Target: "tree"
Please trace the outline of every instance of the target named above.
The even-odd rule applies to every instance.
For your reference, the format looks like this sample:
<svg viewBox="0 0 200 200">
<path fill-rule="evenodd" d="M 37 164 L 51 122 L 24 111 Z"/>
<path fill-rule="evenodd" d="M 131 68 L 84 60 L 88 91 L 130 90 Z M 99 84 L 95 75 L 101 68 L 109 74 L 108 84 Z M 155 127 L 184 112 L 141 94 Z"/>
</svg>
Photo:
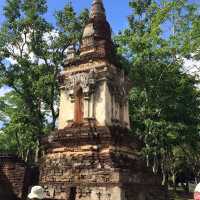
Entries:
<svg viewBox="0 0 200 200">
<path fill-rule="evenodd" d="M 133 133 L 137 135 L 145 144 L 143 151 L 146 157 L 147 165 L 152 167 L 153 171 L 157 173 L 161 172 L 163 176 L 163 184 L 168 184 L 168 177 L 171 177 L 174 184 L 176 179 L 178 159 L 182 153 L 185 153 L 185 149 L 193 148 L 194 146 L 198 145 L 199 139 L 198 124 L 199 126 L 199 92 L 196 86 L 198 80 L 193 76 L 183 72 L 183 56 L 191 54 L 191 48 L 188 48 L 188 38 L 191 34 L 191 24 L 195 21 L 198 16 L 194 5 L 183 0 L 179 1 L 164 1 L 160 2 L 151 0 L 135 0 L 130 2 L 132 13 L 129 17 L 129 27 L 116 37 L 116 42 L 119 46 L 118 53 L 126 57 L 130 64 L 129 74 L 133 82 L 133 87 L 130 93 L 130 114 Z M 166 34 L 162 28 L 167 26 L 171 31 L 171 33 Z"/>
<path fill-rule="evenodd" d="M 4 13 L 6 18 L 5 22 L 2 26 L 0 33 L 0 85 L 10 87 L 12 91 L 2 100 L 4 106 L 0 108 L 9 123 L 4 123 L 2 130 L 0 143 L 4 143 L 6 137 L 14 140 L 13 144 L 2 149 L 3 150 L 11 151 L 16 149 L 19 155 L 32 161 L 34 156 L 36 162 L 38 158 L 39 144 L 41 137 L 51 130 L 55 128 L 59 110 L 57 105 L 59 97 L 58 82 L 58 75 L 63 65 L 64 55 L 69 45 L 74 44 L 75 46 L 79 45 L 80 36 L 83 30 L 84 25 L 88 17 L 88 10 L 84 10 L 79 16 L 74 11 L 70 3 L 65 6 L 64 10 L 56 13 L 57 24 L 55 27 L 44 19 L 44 15 L 47 11 L 47 7 L 46 0 L 8 0 L 4 9 Z"/>
</svg>

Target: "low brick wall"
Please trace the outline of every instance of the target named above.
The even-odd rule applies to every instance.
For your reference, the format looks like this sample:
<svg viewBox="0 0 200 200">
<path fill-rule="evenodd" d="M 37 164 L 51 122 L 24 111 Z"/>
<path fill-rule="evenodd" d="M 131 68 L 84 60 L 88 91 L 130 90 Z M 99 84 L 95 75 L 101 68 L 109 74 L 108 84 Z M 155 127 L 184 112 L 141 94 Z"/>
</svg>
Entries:
<svg viewBox="0 0 200 200">
<path fill-rule="evenodd" d="M 0 199 L 3 200 L 12 200 L 25 199 L 25 194 L 27 191 L 27 187 L 28 183 L 27 180 L 28 172 L 26 163 L 17 157 L 18 156 L 4 154 L 0 154 Z"/>
</svg>

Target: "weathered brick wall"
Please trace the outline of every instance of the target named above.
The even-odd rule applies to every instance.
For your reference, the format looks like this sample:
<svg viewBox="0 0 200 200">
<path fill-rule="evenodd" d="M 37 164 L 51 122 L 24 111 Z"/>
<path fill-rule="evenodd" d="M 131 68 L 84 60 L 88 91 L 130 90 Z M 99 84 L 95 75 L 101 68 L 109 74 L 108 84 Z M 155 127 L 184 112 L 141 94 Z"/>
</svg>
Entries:
<svg viewBox="0 0 200 200">
<path fill-rule="evenodd" d="M 46 147 L 46 152 L 41 160 L 40 171 L 40 183 L 45 189 L 47 199 L 60 200 L 141 200 L 145 200 L 148 198 L 150 200 L 166 200 L 165 191 L 161 186 L 161 179 L 153 174 L 150 169 L 146 168 L 145 164 L 140 158 L 138 152 L 139 144 L 137 144 L 136 140 L 128 135 L 127 130 L 118 128 L 116 129 L 109 129 L 105 127 L 99 127 L 95 129 L 85 127 L 81 128 L 68 128 L 54 134 L 50 140 L 50 142 Z"/>
<path fill-rule="evenodd" d="M 25 163 L 20 159 L 15 156 L 11 155 L 2 155 L 1 153 L 0 158 L 0 199 L 3 200 L 11 200 L 22 199 L 24 194 L 25 190 L 27 171 L 26 172 L 27 167 Z"/>
</svg>

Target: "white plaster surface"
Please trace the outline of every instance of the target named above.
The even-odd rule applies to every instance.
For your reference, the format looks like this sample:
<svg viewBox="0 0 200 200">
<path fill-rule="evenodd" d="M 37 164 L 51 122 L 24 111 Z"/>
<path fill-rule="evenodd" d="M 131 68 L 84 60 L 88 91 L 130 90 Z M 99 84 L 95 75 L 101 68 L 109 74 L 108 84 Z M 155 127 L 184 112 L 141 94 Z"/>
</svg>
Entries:
<svg viewBox="0 0 200 200">
<path fill-rule="evenodd" d="M 58 128 L 61 129 L 65 128 L 67 124 L 67 121 L 72 120 L 73 120 L 74 116 L 74 102 L 73 104 L 70 100 L 70 98 L 68 98 L 66 92 L 63 90 L 61 90 L 60 101 L 60 107 L 59 120 L 59 124 Z"/>
</svg>

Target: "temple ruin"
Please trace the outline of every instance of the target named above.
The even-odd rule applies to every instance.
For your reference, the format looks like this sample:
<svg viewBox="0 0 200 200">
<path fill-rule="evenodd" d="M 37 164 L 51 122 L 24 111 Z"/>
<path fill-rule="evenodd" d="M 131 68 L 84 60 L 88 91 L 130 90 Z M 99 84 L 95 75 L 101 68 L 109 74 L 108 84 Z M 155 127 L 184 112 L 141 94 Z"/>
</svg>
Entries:
<svg viewBox="0 0 200 200">
<path fill-rule="evenodd" d="M 46 199 L 59 200 L 163 200 L 168 199 L 165 188 L 161 186 L 161 179 L 152 173 L 151 169 L 147 168 L 145 163 L 140 156 L 141 144 L 130 133 L 130 128 L 128 102 L 128 95 L 131 84 L 128 77 L 117 60 L 113 43 L 111 37 L 111 29 L 109 24 L 106 19 L 105 10 L 101 0 L 93 0 L 89 20 L 84 30 L 80 52 L 77 56 L 72 46 L 68 51 L 65 61 L 64 70 L 60 79 L 60 102 L 59 129 L 46 138 L 42 140 L 43 155 L 40 162 L 40 184 L 45 188 L 46 194 Z"/>
</svg>

